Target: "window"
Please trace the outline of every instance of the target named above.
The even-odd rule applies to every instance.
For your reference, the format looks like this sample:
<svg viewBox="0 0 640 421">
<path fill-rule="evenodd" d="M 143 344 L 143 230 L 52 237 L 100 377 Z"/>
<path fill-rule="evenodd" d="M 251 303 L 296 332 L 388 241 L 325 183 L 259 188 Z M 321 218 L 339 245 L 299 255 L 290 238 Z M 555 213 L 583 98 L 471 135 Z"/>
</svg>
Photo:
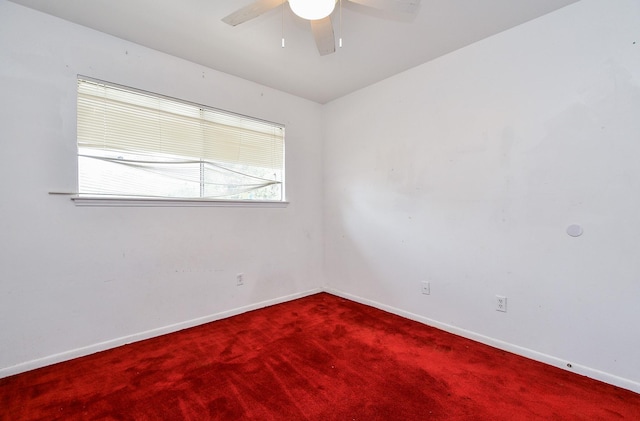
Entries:
<svg viewBox="0 0 640 421">
<path fill-rule="evenodd" d="M 284 201 L 284 127 L 281 125 L 102 82 L 86 79 L 78 79 L 77 129 L 79 190 L 80 197 L 146 199 L 265 201 Z"/>
</svg>

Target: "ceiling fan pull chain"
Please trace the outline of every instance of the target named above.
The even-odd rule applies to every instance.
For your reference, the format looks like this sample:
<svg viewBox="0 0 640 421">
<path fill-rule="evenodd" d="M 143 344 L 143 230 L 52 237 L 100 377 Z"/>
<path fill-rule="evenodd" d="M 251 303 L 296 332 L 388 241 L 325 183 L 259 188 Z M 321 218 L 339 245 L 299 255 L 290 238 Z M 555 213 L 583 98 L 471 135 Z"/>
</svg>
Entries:
<svg viewBox="0 0 640 421">
<path fill-rule="evenodd" d="M 282 14 L 281 12 L 282 27 L 281 32 L 282 30 L 282 37 L 281 44 L 282 48 L 285 48 L 284 26 L 284 20 L 285 6 L 286 0 L 283 0 L 282 5 Z"/>
<path fill-rule="evenodd" d="M 339 48 L 342 48 L 342 0 L 340 0 L 339 9 Z"/>
</svg>

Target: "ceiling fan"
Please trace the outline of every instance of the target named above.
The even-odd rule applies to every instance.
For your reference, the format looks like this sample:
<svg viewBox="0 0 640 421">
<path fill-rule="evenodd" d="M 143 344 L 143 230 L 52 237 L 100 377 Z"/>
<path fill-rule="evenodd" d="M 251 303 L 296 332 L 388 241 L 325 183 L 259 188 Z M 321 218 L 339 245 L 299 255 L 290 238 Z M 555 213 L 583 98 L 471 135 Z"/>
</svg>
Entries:
<svg viewBox="0 0 640 421">
<path fill-rule="evenodd" d="M 234 26 L 255 18 L 288 2 L 291 9 L 295 14 L 310 21 L 312 32 L 320 55 L 327 55 L 335 52 L 335 40 L 331 15 L 338 0 L 256 0 L 252 3 L 239 9 L 222 19 L 227 24 Z M 354 3 L 394 13 L 415 13 L 421 0 L 344 0 Z"/>
</svg>

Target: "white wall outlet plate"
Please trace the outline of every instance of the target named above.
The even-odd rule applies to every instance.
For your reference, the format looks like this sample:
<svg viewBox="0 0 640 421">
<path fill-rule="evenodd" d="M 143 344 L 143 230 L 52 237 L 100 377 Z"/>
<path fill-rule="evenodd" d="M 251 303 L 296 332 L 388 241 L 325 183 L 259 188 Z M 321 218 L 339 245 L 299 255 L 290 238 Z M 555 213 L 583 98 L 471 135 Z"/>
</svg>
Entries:
<svg viewBox="0 0 640 421">
<path fill-rule="evenodd" d="M 496 311 L 506 312 L 507 310 L 507 297 L 498 295 L 496 295 Z"/>
</svg>

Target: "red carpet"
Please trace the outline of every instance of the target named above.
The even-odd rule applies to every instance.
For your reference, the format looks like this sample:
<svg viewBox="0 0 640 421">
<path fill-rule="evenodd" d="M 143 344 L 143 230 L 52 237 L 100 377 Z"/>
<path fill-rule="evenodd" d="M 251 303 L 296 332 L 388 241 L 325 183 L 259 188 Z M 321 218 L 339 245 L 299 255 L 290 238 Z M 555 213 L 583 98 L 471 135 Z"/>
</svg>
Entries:
<svg viewBox="0 0 640 421">
<path fill-rule="evenodd" d="M 371 420 L 640 420 L 640 395 L 479 344 L 379 310 L 323 293 L 40 369 L 0 380 L 0 420 Z"/>
</svg>

